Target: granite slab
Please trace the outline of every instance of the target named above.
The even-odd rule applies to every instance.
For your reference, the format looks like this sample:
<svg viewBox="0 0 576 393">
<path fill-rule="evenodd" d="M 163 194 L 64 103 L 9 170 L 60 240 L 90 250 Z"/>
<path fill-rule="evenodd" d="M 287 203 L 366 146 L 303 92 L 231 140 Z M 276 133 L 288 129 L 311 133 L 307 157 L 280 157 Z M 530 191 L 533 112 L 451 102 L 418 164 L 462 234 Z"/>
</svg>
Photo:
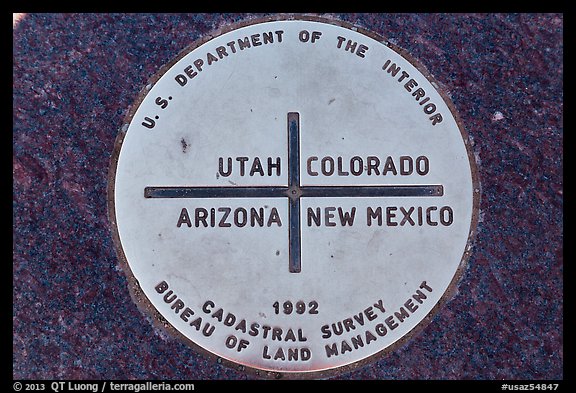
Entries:
<svg viewBox="0 0 576 393">
<path fill-rule="evenodd" d="M 108 219 L 106 193 L 110 160 L 116 138 L 128 110 L 151 76 L 193 41 L 215 29 L 257 14 L 26 14 L 13 28 L 13 379 L 252 379 L 256 377 L 227 367 L 205 357 L 155 327 L 130 298 L 127 279 L 117 259 Z M 369 365 L 333 379 L 484 379 L 563 379 L 563 14 L 329 14 L 384 36 L 419 60 L 448 92 L 473 142 L 482 190 L 480 222 L 471 257 L 453 298 L 439 311 L 427 327 L 401 347 Z"/>
</svg>

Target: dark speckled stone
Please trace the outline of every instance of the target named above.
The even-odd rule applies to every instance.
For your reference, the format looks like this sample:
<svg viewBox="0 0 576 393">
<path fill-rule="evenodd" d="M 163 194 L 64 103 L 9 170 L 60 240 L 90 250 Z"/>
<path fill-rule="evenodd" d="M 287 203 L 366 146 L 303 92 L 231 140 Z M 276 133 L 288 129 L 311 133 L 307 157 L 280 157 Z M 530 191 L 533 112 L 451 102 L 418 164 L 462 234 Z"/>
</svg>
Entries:
<svg viewBox="0 0 576 393">
<path fill-rule="evenodd" d="M 107 218 L 106 196 L 108 167 L 115 140 L 127 110 L 150 77 L 192 41 L 214 29 L 248 16 L 239 14 L 177 15 L 50 14 L 25 16 L 13 33 L 13 235 L 13 377 L 45 379 L 249 379 L 253 378 L 209 360 L 154 327 L 130 299 L 125 275 L 118 264 Z M 335 16 L 383 35 L 418 59 L 448 91 L 474 143 L 482 187 L 481 220 L 471 259 L 454 296 L 419 335 L 391 354 L 370 365 L 339 377 L 343 379 L 563 379 L 563 119 L 563 15 L 344 14 Z"/>
</svg>

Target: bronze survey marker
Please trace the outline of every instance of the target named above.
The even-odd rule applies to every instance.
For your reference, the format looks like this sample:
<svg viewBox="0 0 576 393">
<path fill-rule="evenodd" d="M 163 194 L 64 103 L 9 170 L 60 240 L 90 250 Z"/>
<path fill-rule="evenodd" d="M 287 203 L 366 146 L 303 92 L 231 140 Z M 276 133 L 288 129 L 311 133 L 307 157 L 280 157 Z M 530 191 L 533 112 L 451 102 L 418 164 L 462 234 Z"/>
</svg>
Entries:
<svg viewBox="0 0 576 393">
<path fill-rule="evenodd" d="M 159 72 L 144 91 L 118 136 L 110 177 L 110 213 L 119 253 L 134 286 L 132 295 L 173 333 L 201 351 L 229 364 L 266 376 L 321 377 L 362 365 L 403 342 L 425 323 L 456 282 L 469 253 L 470 241 L 476 224 L 479 188 L 469 143 L 449 101 L 426 71 L 401 50 L 372 33 L 336 21 L 310 17 L 280 17 L 237 24 L 195 43 Z"/>
</svg>

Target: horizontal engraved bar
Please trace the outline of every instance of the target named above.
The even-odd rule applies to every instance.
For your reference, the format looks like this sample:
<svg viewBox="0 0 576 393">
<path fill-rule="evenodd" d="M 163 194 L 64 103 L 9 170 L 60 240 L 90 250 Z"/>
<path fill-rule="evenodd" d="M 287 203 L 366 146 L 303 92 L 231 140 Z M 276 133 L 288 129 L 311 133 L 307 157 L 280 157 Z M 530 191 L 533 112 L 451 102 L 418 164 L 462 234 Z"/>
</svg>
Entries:
<svg viewBox="0 0 576 393">
<path fill-rule="evenodd" d="M 189 187 L 167 186 L 165 187 L 146 187 L 144 190 L 144 197 L 147 198 L 233 198 L 284 197 L 288 197 L 288 188 L 279 186 L 255 187 L 245 187 L 241 186 L 237 187 Z"/>
<path fill-rule="evenodd" d="M 426 196 L 435 197 L 443 196 L 444 191 L 442 185 L 383 185 L 381 186 L 317 186 L 301 187 L 302 197 L 428 197 Z"/>
<path fill-rule="evenodd" d="M 428 197 L 436 197 L 443 196 L 444 191 L 442 185 L 383 185 L 381 186 L 305 186 L 299 188 L 301 197 Z M 144 192 L 144 198 L 258 198 L 281 197 L 291 197 L 290 188 L 281 186 L 243 187 L 190 187 L 166 186 L 164 187 L 145 187 Z"/>
</svg>

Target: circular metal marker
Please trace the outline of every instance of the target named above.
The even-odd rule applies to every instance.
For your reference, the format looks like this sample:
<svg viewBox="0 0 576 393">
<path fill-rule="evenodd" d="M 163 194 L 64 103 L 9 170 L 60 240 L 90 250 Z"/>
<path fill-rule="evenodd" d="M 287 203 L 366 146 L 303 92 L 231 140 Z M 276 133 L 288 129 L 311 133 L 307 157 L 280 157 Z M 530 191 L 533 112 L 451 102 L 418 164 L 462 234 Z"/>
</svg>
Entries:
<svg viewBox="0 0 576 393">
<path fill-rule="evenodd" d="M 479 188 L 469 142 L 452 105 L 428 73 L 406 53 L 376 35 L 341 22 L 313 17 L 279 17 L 236 24 L 190 46 L 152 80 L 138 101 L 118 137 L 111 170 L 109 205 L 116 243 L 133 285 L 133 295 L 164 327 L 205 353 L 212 354 L 220 361 L 267 376 L 292 377 L 322 377 L 363 365 L 398 345 L 422 326 L 455 285 L 467 257 L 477 220 Z"/>
</svg>

